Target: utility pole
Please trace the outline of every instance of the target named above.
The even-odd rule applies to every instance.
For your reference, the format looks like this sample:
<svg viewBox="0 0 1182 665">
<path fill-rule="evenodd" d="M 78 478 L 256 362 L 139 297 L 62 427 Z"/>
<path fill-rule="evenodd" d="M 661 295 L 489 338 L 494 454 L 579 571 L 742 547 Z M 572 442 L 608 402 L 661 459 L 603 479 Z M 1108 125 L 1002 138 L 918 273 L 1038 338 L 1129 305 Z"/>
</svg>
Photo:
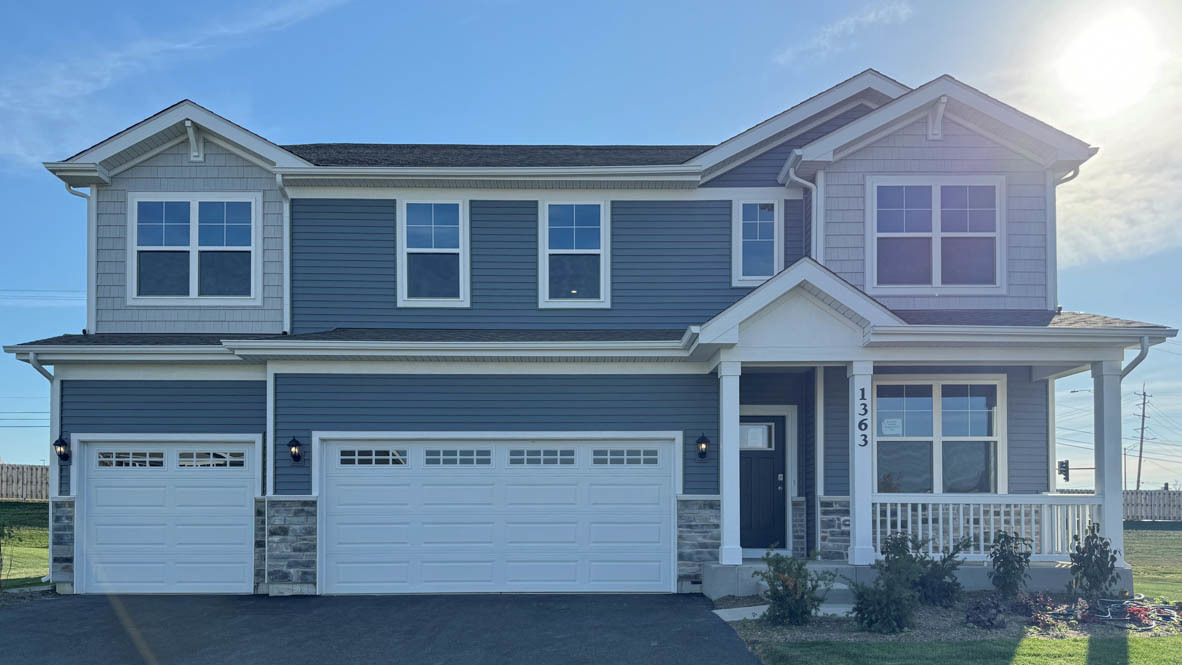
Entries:
<svg viewBox="0 0 1182 665">
<path fill-rule="evenodd" d="M 1146 386 L 1144 382 L 1140 396 L 1142 397 L 1140 430 L 1136 490 L 1140 491 L 1141 483 L 1141 477 L 1145 432 L 1146 408 L 1148 396 L 1146 392 Z"/>
</svg>

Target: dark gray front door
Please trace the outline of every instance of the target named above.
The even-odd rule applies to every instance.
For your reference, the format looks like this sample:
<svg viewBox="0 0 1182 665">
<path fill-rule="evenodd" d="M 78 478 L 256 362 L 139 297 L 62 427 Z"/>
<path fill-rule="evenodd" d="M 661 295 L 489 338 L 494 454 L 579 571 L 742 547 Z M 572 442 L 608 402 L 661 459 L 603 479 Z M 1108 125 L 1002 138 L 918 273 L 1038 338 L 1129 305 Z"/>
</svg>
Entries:
<svg viewBox="0 0 1182 665">
<path fill-rule="evenodd" d="M 787 547 L 785 518 L 786 482 L 785 417 L 781 416 L 742 416 L 740 443 L 740 505 L 741 547 L 748 548 Z"/>
</svg>

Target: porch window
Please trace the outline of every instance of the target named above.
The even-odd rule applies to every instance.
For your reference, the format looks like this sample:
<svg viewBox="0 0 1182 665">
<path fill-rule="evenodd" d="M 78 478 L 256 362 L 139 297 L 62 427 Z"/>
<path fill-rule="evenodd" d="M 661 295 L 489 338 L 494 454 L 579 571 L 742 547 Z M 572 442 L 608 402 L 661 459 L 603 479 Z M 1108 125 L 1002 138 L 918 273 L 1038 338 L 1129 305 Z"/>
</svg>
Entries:
<svg viewBox="0 0 1182 665">
<path fill-rule="evenodd" d="M 878 492 L 912 494 L 935 493 L 963 494 L 1005 492 L 1004 458 L 1004 378 L 978 379 L 918 380 L 902 378 L 877 379 L 875 389 L 875 473 Z"/>
<path fill-rule="evenodd" d="M 1003 285 L 1004 178 L 995 176 L 899 177 L 876 176 L 867 179 L 868 282 L 873 289 L 883 293 L 966 292 L 979 292 L 983 289 L 1000 289 Z"/>
</svg>

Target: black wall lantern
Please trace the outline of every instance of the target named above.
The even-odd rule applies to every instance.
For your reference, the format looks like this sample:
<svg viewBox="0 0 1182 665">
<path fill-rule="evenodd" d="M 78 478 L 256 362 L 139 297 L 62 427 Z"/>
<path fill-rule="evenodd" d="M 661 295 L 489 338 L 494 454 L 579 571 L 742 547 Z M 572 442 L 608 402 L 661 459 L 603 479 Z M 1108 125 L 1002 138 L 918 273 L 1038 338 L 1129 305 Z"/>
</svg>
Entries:
<svg viewBox="0 0 1182 665">
<path fill-rule="evenodd" d="M 289 450 L 292 461 L 296 463 L 300 462 L 302 458 L 301 447 L 301 443 L 297 438 L 293 437 L 289 442 Z"/>
<path fill-rule="evenodd" d="M 52 445 L 55 453 L 61 462 L 69 461 L 70 457 L 69 444 L 67 440 L 63 436 L 59 436 L 56 441 Z"/>
<path fill-rule="evenodd" d="M 697 440 L 698 455 L 699 459 L 706 459 L 708 452 L 710 441 L 703 432 L 702 434 Z"/>
</svg>

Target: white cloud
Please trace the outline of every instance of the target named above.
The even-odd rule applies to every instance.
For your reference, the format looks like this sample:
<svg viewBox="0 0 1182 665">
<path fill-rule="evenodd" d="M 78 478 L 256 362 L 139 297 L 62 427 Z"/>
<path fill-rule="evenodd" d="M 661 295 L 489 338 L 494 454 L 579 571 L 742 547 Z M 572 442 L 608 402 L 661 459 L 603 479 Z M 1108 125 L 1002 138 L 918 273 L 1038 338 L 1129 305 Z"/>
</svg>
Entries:
<svg viewBox="0 0 1182 665">
<path fill-rule="evenodd" d="M 61 159 L 94 139 L 92 127 L 114 121 L 120 114 L 93 101 L 92 97 L 144 72 L 166 68 L 183 58 L 230 47 L 248 37 L 282 30 L 342 4 L 348 0 L 295 0 L 265 8 L 251 7 L 218 23 L 201 25 L 190 31 L 165 38 L 142 38 L 114 46 L 99 44 L 83 49 L 84 55 L 14 63 L 6 72 L 0 73 L 0 125 L 6 129 L 0 135 L 0 158 L 34 166 L 47 159 Z"/>
<path fill-rule="evenodd" d="M 847 47 L 851 37 L 868 28 L 883 25 L 890 25 L 902 23 L 909 19 L 913 12 L 911 5 L 906 2 L 893 0 L 867 5 L 857 12 L 822 27 L 808 39 L 802 43 L 784 50 L 775 58 L 777 63 L 787 65 L 805 58 L 819 58 Z"/>
</svg>

